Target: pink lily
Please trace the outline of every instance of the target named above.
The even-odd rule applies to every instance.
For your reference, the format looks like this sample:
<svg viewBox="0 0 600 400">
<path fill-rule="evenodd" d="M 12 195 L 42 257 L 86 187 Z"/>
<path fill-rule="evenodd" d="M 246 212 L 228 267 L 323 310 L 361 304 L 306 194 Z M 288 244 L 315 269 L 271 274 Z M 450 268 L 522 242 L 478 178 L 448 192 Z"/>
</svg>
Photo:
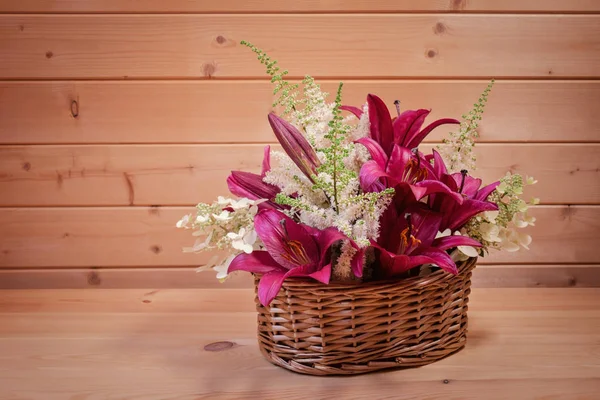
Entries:
<svg viewBox="0 0 600 400">
<path fill-rule="evenodd" d="M 288 207 L 275 203 L 274 198 L 281 191 L 278 187 L 264 182 L 263 179 L 270 168 L 270 146 L 265 146 L 261 174 L 250 173 L 243 171 L 232 171 L 227 180 L 228 187 L 231 193 L 237 196 L 248 198 L 252 200 L 267 199 L 268 201 L 259 204 L 259 208 L 269 208 L 284 209 Z"/>
<path fill-rule="evenodd" d="M 393 277 L 424 264 L 433 264 L 452 274 L 457 274 L 458 270 L 455 263 L 445 250 L 459 246 L 466 246 L 481 247 L 480 243 L 473 239 L 463 236 L 453 236 L 436 239 L 442 219 L 440 214 L 427 209 L 424 204 L 419 203 L 413 207 L 413 212 L 403 215 L 394 215 L 395 209 L 391 207 L 391 212 L 385 216 L 394 219 L 393 233 L 382 237 L 376 242 L 372 240 L 372 246 L 379 250 L 379 261 L 385 278 Z"/>
<path fill-rule="evenodd" d="M 396 106 L 398 116 L 392 119 L 387 107 L 381 98 L 372 94 L 368 94 L 367 99 L 370 127 L 370 138 L 380 145 L 389 158 L 393 150 L 393 144 L 395 144 L 411 149 L 419 146 L 423 139 L 428 135 L 436 128 L 445 124 L 460 124 L 459 120 L 448 118 L 440 119 L 433 122 L 423 129 L 421 129 L 427 116 L 430 114 L 430 110 L 420 109 L 400 112 L 400 103 L 397 99 L 394 103 Z M 362 116 L 362 110 L 356 107 L 348 106 L 343 106 L 341 109 L 351 112 L 359 118 Z"/>
<path fill-rule="evenodd" d="M 286 153 L 304 174 L 312 181 L 312 176 L 317 174 L 317 169 L 320 165 L 320 162 L 315 151 L 303 135 L 291 124 L 273 113 L 269 113 L 268 118 L 270 124 L 277 139 Z"/>
<path fill-rule="evenodd" d="M 408 187 L 415 199 L 419 200 L 432 193 L 446 193 L 455 201 L 462 203 L 462 196 L 456 194 L 443 183 L 437 180 L 430 164 L 418 151 L 413 152 L 406 148 L 393 144 L 390 158 L 374 139 L 369 138 L 360 138 L 357 143 L 364 145 L 371 154 L 372 160 L 366 162 L 361 168 L 359 179 L 363 191 L 380 191 L 387 187 L 393 187 L 399 190 L 398 186 Z"/>
<path fill-rule="evenodd" d="M 329 283 L 331 272 L 331 261 L 329 255 L 329 249 L 335 242 L 349 239 L 335 228 L 320 230 L 301 224 L 297 223 L 286 215 L 276 210 L 263 210 L 258 213 L 254 220 L 256 232 L 264 244 L 267 251 L 254 251 L 249 254 L 243 253 L 235 257 L 229 267 L 228 272 L 242 270 L 262 275 L 258 287 L 258 298 L 263 306 L 268 306 L 279 291 L 285 279 L 292 277 L 310 277 L 325 284 Z M 356 256 L 353 262 L 353 270 L 362 270 L 362 257 Z"/>
<path fill-rule="evenodd" d="M 495 189 L 499 185 L 499 181 L 493 183 L 481 188 L 482 180 L 467 175 L 468 171 L 464 170 L 459 173 L 449 174 L 441 156 L 434 149 L 432 158 L 434 162 L 433 167 L 434 171 L 442 182 L 451 189 L 453 193 L 461 196 L 465 199 L 460 203 L 455 202 L 450 200 L 447 196 L 435 194 L 428 198 L 428 204 L 434 210 L 442 213 L 443 217 L 440 226 L 440 230 L 450 229 L 453 231 L 460 229 L 473 217 L 481 212 L 498 210 L 498 206 L 494 203 L 487 200 L 489 196 Z"/>
</svg>

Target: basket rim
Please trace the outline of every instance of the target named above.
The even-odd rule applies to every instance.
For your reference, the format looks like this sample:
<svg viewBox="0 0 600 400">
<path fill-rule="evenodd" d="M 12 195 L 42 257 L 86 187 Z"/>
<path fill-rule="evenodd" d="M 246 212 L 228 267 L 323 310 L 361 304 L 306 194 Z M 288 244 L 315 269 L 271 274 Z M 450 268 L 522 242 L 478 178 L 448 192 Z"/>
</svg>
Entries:
<svg viewBox="0 0 600 400">
<path fill-rule="evenodd" d="M 423 276 L 418 276 L 406 278 L 400 278 L 381 280 L 377 280 L 366 282 L 353 281 L 345 282 L 333 282 L 325 284 L 309 278 L 301 277 L 292 277 L 284 281 L 282 287 L 284 289 L 291 289 L 298 288 L 328 290 L 353 289 L 397 286 L 416 287 L 426 286 L 435 283 L 443 283 L 457 276 L 440 269 Z M 458 270 L 460 275 L 468 272 L 474 268 L 479 257 L 471 257 L 468 259 L 457 263 Z M 253 274 L 256 279 L 260 279 L 263 274 Z"/>
</svg>

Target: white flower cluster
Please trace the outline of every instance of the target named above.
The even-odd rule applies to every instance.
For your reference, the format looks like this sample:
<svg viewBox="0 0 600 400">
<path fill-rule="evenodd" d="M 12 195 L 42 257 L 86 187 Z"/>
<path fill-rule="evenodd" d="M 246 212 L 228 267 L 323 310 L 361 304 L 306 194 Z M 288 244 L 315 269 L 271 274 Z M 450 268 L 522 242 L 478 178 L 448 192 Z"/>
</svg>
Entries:
<svg viewBox="0 0 600 400">
<path fill-rule="evenodd" d="M 210 250 L 225 250 L 229 256 L 213 256 L 207 264 L 199 268 L 198 271 L 212 269 L 217 272 L 217 279 L 224 280 L 227 276 L 227 270 L 234 257 L 242 252 L 250 253 L 254 250 L 262 248 L 262 244 L 256 234 L 253 220 L 258 210 L 257 205 L 264 200 L 255 201 L 245 198 L 235 200 L 219 196 L 217 201 L 211 204 L 200 203 L 196 206 L 197 210 L 195 215 L 190 214 L 186 215 L 175 225 L 179 228 L 193 229 L 193 236 L 199 237 L 192 247 L 183 248 L 183 251 L 197 253 Z"/>
<path fill-rule="evenodd" d="M 487 248 L 494 248 L 514 252 L 522 248 L 528 249 L 532 240 L 531 236 L 519 230 L 535 224 L 536 218 L 528 214 L 529 205 L 539 204 L 539 199 L 535 198 L 528 203 L 520 198 L 526 185 L 533 185 L 538 182 L 530 176 L 524 182 L 520 175 L 507 173 L 501 180 L 500 184 L 489 198 L 499 206 L 499 211 L 487 211 L 475 217 L 466 227 L 468 235 L 478 240 Z"/>
<path fill-rule="evenodd" d="M 338 181 L 339 209 L 334 208 L 331 200 L 323 190 L 315 190 L 315 185 L 304 175 L 285 153 L 274 151 L 272 157 L 275 162 L 264 178 L 264 182 L 277 186 L 283 195 L 294 197 L 293 209 L 297 212 L 296 216 L 301 223 L 320 229 L 335 227 L 358 243 L 362 247 L 368 246 L 371 239 L 376 239 L 379 234 L 379 219 L 391 200 L 391 195 L 379 194 L 360 194 L 359 172 L 361 167 L 371 157 L 365 147 L 354 143 L 354 141 L 369 134 L 368 110 L 366 104 L 357 125 L 347 125 L 354 117 L 344 119 L 347 131 L 340 142 L 338 150 L 344 154 L 343 165 L 347 172 L 341 185 Z M 319 149 L 329 149 L 331 145 L 331 130 L 330 123 L 334 117 L 335 103 L 326 103 L 324 94 L 316 84 L 310 80 L 304 91 L 303 108 L 293 113 L 293 124 L 302 132 L 317 150 L 317 155 L 322 163 L 327 163 L 326 154 Z M 323 170 L 316 175 L 320 183 L 332 185 L 335 178 L 330 170 Z"/>
</svg>

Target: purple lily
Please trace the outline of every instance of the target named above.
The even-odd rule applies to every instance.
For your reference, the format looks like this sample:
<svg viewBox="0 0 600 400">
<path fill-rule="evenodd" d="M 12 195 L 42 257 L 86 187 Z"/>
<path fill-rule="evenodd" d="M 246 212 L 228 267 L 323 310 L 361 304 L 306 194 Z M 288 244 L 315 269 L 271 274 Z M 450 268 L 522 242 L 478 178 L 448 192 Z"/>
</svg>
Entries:
<svg viewBox="0 0 600 400">
<path fill-rule="evenodd" d="M 452 274 L 457 274 L 458 270 L 455 263 L 445 250 L 459 246 L 466 246 L 481 247 L 480 243 L 473 239 L 463 236 L 453 236 L 434 239 L 439 231 L 442 218 L 440 214 L 427 209 L 426 205 L 419 203 L 413 207 L 413 212 L 403 215 L 397 215 L 395 208 L 391 208 L 391 212 L 385 216 L 389 218 L 394 218 L 393 234 L 382 235 L 377 242 L 372 241 L 372 246 L 379 250 L 379 261 L 385 278 L 393 277 L 424 264 L 433 264 Z"/>
<path fill-rule="evenodd" d="M 268 118 L 269 122 L 277 139 L 286 153 L 304 174 L 312 181 L 312 176 L 317 174 L 317 169 L 320 165 L 320 162 L 315 151 L 306 139 L 292 124 L 272 113 L 269 113 Z"/>
<path fill-rule="evenodd" d="M 468 176 L 468 171 L 464 170 L 459 173 L 449 174 L 441 156 L 434 149 L 433 154 L 433 168 L 441 182 L 451 189 L 453 193 L 465 197 L 461 204 L 451 200 L 446 196 L 442 194 L 434 194 L 428 198 L 428 204 L 434 210 L 442 213 L 443 217 L 440 226 L 440 230 L 450 229 L 453 231 L 460 229 L 473 217 L 481 212 L 498 210 L 498 206 L 494 203 L 487 200 L 489 196 L 499 184 L 499 180 L 480 189 L 482 183 L 481 179 L 475 178 Z"/>
<path fill-rule="evenodd" d="M 249 254 L 243 253 L 235 257 L 228 268 L 228 273 L 239 270 L 262 274 L 258 287 L 258 297 L 262 305 L 267 306 L 278 293 L 284 280 L 291 277 L 310 277 L 320 282 L 328 284 L 331 276 L 331 262 L 328 249 L 336 242 L 342 240 L 349 240 L 347 236 L 332 227 L 324 230 L 320 230 L 297 223 L 286 215 L 276 210 L 263 210 L 258 213 L 254 221 L 257 234 L 265 245 L 266 251 L 254 251 Z M 356 256 L 353 262 L 353 268 L 362 271 L 362 257 Z"/>
<path fill-rule="evenodd" d="M 462 196 L 456 194 L 445 184 L 437 180 L 430 164 L 418 151 L 413 152 L 394 143 L 389 159 L 382 147 L 374 140 L 370 138 L 360 138 L 357 143 L 364 145 L 371 154 L 372 159 L 361 166 L 360 177 L 361 188 L 365 191 L 380 191 L 387 187 L 394 187 L 397 191 L 399 186 L 408 187 L 417 201 L 433 193 L 445 193 L 457 202 L 462 203 Z"/>
<path fill-rule="evenodd" d="M 268 201 L 259 204 L 259 208 L 284 209 L 288 207 L 275 203 L 274 198 L 281 191 L 278 187 L 264 182 L 263 179 L 270 168 L 270 146 L 265 146 L 264 151 L 264 156 L 262 164 L 261 175 L 242 171 L 232 171 L 227 180 L 228 187 L 231 193 L 239 197 L 245 197 L 252 200 L 267 199 Z"/>
</svg>

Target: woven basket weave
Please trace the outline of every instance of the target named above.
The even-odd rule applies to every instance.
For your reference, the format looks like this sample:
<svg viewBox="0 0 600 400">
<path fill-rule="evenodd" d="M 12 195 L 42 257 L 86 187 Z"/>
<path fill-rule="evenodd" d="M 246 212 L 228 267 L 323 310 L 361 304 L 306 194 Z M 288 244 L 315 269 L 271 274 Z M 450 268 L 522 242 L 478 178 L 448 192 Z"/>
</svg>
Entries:
<svg viewBox="0 0 600 400">
<path fill-rule="evenodd" d="M 471 273 L 478 259 L 472 258 L 459 264 L 459 274 L 455 276 L 439 270 L 427 275 L 399 281 L 383 281 L 358 284 L 335 284 L 325 285 L 315 281 L 295 280 L 286 281 L 277 296 L 267 308 L 257 302 L 259 347 L 264 355 L 271 363 L 296 372 L 314 375 L 344 375 L 365 373 L 383 369 L 421 366 L 441 359 L 461 349 L 466 344 L 467 318 L 467 307 Z"/>
</svg>

